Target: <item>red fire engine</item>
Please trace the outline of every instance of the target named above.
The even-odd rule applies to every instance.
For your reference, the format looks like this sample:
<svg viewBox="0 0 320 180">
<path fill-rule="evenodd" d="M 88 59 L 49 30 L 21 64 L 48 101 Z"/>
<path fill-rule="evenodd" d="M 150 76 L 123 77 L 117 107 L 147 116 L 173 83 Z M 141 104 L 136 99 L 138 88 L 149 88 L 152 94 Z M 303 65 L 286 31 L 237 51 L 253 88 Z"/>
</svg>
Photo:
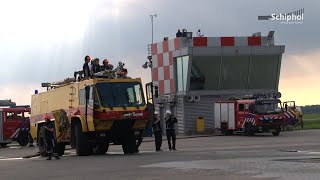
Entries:
<svg viewBox="0 0 320 180">
<path fill-rule="evenodd" d="M 16 106 L 14 102 L 11 102 L 11 100 L 0 100 L 0 147 L 4 147 L 8 144 L 14 142 L 12 141 L 16 141 L 22 146 L 26 146 L 29 142 L 30 132 L 29 134 L 30 126 L 30 118 L 29 118 L 31 110 L 30 106 Z"/>
<path fill-rule="evenodd" d="M 231 134 L 234 132 L 242 132 L 247 135 L 252 136 L 256 133 L 261 132 L 269 132 L 271 131 L 274 136 L 279 136 L 281 129 L 281 127 L 284 123 L 284 117 L 283 110 L 280 99 L 244 99 L 240 100 L 224 101 L 214 102 L 215 128 L 220 129 L 222 134 L 227 135 Z"/>
</svg>

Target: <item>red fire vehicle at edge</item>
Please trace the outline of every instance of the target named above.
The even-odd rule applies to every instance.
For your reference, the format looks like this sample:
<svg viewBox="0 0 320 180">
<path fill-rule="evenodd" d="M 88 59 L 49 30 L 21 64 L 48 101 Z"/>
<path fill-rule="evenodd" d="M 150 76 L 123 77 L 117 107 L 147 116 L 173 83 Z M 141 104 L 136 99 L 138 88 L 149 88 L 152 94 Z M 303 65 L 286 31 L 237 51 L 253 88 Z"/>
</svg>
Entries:
<svg viewBox="0 0 320 180">
<path fill-rule="evenodd" d="M 16 104 L 6 100 L 6 102 L 10 102 L 7 104 L 2 102 L 4 101 L 2 99 L 0 105 L 4 107 L 0 107 L 0 146 L 2 147 L 6 147 L 6 145 L 12 143 L 13 141 L 17 141 L 21 146 L 25 146 L 29 143 L 30 133 L 29 134 L 30 126 L 30 118 L 29 118 L 31 110 L 30 106 L 16 106 L 14 105 Z"/>
</svg>

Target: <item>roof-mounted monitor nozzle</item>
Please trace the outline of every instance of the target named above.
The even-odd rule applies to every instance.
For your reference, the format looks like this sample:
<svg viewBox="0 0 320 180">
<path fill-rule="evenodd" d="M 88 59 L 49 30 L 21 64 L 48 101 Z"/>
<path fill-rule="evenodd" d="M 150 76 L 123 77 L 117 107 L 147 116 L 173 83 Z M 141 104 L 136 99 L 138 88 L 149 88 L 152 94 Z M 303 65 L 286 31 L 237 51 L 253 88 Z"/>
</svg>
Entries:
<svg viewBox="0 0 320 180">
<path fill-rule="evenodd" d="M 41 87 L 51 87 L 51 84 L 49 83 L 41 83 Z"/>
<path fill-rule="evenodd" d="M 268 40 L 274 39 L 273 38 L 274 34 L 275 31 L 269 31 L 268 36 L 267 35 Z"/>
</svg>

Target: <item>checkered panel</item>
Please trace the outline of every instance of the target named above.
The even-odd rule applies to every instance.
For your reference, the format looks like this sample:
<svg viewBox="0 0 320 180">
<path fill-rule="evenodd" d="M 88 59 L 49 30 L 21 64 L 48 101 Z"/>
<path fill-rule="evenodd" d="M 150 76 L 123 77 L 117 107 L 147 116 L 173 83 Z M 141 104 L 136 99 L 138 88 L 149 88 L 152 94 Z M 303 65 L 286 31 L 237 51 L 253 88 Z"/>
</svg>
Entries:
<svg viewBox="0 0 320 180">
<path fill-rule="evenodd" d="M 159 93 L 160 95 L 165 94 L 170 94 L 174 93 L 174 76 L 173 71 L 174 73 L 173 66 L 173 51 L 179 49 L 181 40 L 180 38 L 176 38 L 171 40 L 170 40 L 159 43 L 152 45 L 152 51 L 153 57 L 152 55 L 153 61 L 152 65 L 153 67 L 153 83 L 159 87 Z"/>
</svg>

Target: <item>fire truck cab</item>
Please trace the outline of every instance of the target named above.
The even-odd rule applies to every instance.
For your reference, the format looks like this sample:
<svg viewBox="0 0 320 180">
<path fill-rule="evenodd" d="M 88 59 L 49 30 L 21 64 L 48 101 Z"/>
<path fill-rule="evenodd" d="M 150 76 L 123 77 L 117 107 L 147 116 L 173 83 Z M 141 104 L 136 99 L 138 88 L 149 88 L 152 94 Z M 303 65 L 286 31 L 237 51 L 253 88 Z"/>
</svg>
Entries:
<svg viewBox="0 0 320 180">
<path fill-rule="evenodd" d="M 30 123 L 30 116 L 31 108 L 28 106 L 9 106 L 11 107 L 6 107 L 0 108 L 0 146 L 2 147 L 6 147 L 6 145 L 12 143 L 13 141 L 17 141 L 21 146 L 26 146 L 29 142 L 30 133 L 29 135 Z"/>
<path fill-rule="evenodd" d="M 243 100 L 220 101 L 214 103 L 215 124 L 215 128 L 221 130 L 222 135 L 229 135 L 235 132 L 242 132 L 247 135 L 252 136 L 256 133 L 263 132 L 269 132 L 271 131 L 274 136 L 278 136 L 280 134 L 281 128 L 284 122 L 284 116 L 281 101 L 278 99 L 241 99 Z"/>
</svg>

